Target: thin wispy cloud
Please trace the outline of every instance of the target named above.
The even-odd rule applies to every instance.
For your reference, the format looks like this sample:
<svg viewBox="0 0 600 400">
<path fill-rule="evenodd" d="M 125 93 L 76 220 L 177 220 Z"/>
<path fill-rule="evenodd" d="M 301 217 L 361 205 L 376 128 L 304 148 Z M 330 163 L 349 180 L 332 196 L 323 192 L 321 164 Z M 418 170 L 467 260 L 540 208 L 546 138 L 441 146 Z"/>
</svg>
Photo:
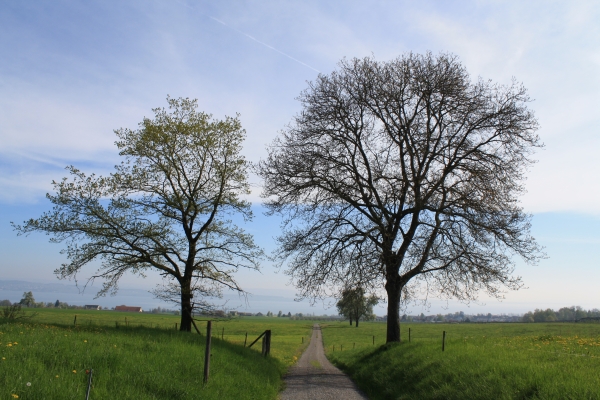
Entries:
<svg viewBox="0 0 600 400">
<path fill-rule="evenodd" d="M 223 25 L 228 28 L 233 30 L 241 34 L 262 45 L 290 59 L 316 72 L 320 73 L 321 71 L 297 59 L 286 53 L 281 51 L 270 45 L 261 41 L 246 33 L 237 29 L 214 17 L 209 16 L 209 18 Z"/>
</svg>

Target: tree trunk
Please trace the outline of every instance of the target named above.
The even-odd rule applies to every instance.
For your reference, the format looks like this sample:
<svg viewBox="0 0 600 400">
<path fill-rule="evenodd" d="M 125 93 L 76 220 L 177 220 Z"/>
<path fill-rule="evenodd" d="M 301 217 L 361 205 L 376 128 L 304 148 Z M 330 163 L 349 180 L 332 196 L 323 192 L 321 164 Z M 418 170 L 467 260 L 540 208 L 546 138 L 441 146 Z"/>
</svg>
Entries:
<svg viewBox="0 0 600 400">
<path fill-rule="evenodd" d="M 186 280 L 181 283 L 181 316 L 180 331 L 190 332 L 192 327 L 192 306 L 191 301 L 192 297 L 191 290 L 191 280 Z"/>
<path fill-rule="evenodd" d="M 401 342 L 400 327 L 400 318 L 399 314 L 400 308 L 400 299 L 402 286 L 393 281 L 388 280 L 385 286 L 388 297 L 387 313 L 387 328 L 386 343 L 395 342 Z"/>
<path fill-rule="evenodd" d="M 351 315 L 349 318 L 350 326 L 352 326 L 353 320 Z"/>
<path fill-rule="evenodd" d="M 357 318 L 355 322 L 355 327 L 358 327 L 359 325 L 359 319 Z"/>
</svg>

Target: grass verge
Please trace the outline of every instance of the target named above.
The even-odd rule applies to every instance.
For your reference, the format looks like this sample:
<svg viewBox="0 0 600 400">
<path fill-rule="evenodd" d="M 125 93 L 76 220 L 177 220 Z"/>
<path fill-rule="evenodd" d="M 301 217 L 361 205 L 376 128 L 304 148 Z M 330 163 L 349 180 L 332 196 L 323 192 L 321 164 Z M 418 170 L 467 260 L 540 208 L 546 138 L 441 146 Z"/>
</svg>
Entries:
<svg viewBox="0 0 600 400">
<path fill-rule="evenodd" d="M 124 315 L 115 313 L 93 314 L 78 312 L 78 325 L 73 324 L 73 314 L 41 311 L 31 322 L 0 322 L 0 398 L 41 399 L 85 399 L 87 380 L 86 370 L 93 369 L 93 386 L 90 398 L 149 399 L 275 399 L 281 388 L 281 377 L 302 351 L 301 336 L 307 336 L 312 326 L 310 322 L 274 318 L 239 320 L 214 323 L 210 378 L 207 386 L 202 383 L 205 340 L 205 335 L 175 331 L 171 316 L 127 315 L 129 326 L 114 323 L 115 318 L 124 319 Z M 242 347 L 246 332 L 253 339 L 266 329 L 272 329 L 272 357 L 265 358 L 260 355 L 260 342 L 251 349 Z M 50 320 L 59 320 L 59 325 L 49 324 Z M 199 328 L 205 328 L 205 324 L 199 323 Z M 85 323 L 87 317 L 94 322 Z"/>
<path fill-rule="evenodd" d="M 338 323 L 323 326 L 323 335 L 328 358 L 351 376 L 370 399 L 600 399 L 600 324 L 403 324 L 403 343 L 386 345 L 381 343 L 385 338 L 385 323 L 365 323 L 357 328 Z M 442 333 L 447 331 L 445 351 L 442 352 Z M 411 342 L 408 342 L 408 328 L 411 328 Z M 371 344 L 375 335 L 376 345 Z"/>
</svg>

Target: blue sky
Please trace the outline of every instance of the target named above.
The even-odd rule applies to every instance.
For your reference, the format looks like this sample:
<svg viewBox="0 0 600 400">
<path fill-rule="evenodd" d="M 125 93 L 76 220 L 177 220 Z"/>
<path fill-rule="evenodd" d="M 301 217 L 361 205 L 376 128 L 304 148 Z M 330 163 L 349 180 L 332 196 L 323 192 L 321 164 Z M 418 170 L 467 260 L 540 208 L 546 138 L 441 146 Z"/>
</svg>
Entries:
<svg viewBox="0 0 600 400">
<path fill-rule="evenodd" d="M 482 299 L 483 305 L 448 304 L 448 311 L 520 313 L 538 307 L 555 307 L 578 304 L 588 308 L 600 306 L 595 283 L 599 281 L 600 207 L 600 156 L 600 112 L 600 7 L 596 1 L 485 1 L 366 1 L 322 2 L 241 1 L 219 2 L 197 1 L 6 1 L 0 2 L 0 255 L 0 279 L 53 281 L 52 271 L 61 261 L 60 246 L 47 243 L 44 234 L 17 238 L 8 223 L 36 216 L 49 207 L 43 195 L 51 189 L 51 181 L 65 176 L 64 166 L 73 164 L 88 172 L 108 173 L 118 161 L 113 130 L 122 127 L 134 128 L 155 107 L 166 106 L 165 96 L 199 98 L 199 108 L 219 118 L 238 113 L 247 132 L 244 154 L 253 162 L 265 156 L 265 147 L 301 108 L 295 98 L 319 72 L 330 73 L 341 58 L 372 56 L 385 61 L 406 52 L 445 51 L 458 55 L 471 75 L 507 85 L 513 76 L 525 85 L 534 101 L 531 105 L 541 124 L 539 133 L 546 147 L 535 156 L 538 161 L 528 173 L 527 193 L 522 200 L 525 210 L 534 214 L 533 231 L 550 256 L 536 266 L 518 265 L 516 272 L 530 289 L 507 293 L 504 303 Z M 266 264 L 261 274 L 240 273 L 240 281 L 253 293 L 294 297 L 285 277 Z M 263 246 L 270 250 L 279 224 L 259 214 L 249 229 Z M 157 277 L 150 276 L 145 281 L 127 277 L 122 286 L 151 288 Z M 251 199 L 259 203 L 259 180 L 252 178 L 257 185 Z M 430 312 L 446 311 L 433 300 Z"/>
</svg>

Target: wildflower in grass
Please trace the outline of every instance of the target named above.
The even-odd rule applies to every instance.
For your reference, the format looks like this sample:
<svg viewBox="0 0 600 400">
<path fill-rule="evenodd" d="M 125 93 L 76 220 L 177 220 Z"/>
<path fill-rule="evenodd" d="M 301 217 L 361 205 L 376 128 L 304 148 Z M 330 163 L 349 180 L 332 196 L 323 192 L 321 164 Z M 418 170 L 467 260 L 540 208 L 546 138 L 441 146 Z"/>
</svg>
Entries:
<svg viewBox="0 0 600 400">
<path fill-rule="evenodd" d="M 31 382 L 27 382 L 26 385 L 26 386 L 30 387 L 31 386 Z"/>
<path fill-rule="evenodd" d="M 10 347 L 12 347 L 12 345 L 13 344 L 9 343 L 5 346 Z"/>
<path fill-rule="evenodd" d="M 86 375 L 89 375 L 90 371 L 91 370 L 87 369 L 85 371 Z"/>
<path fill-rule="evenodd" d="M 14 398 L 18 398 L 20 397 L 16 394 L 12 394 L 12 397 Z"/>
<path fill-rule="evenodd" d="M 5 360 L 7 358 L 3 357 L 2 356 L 2 360 Z"/>
<path fill-rule="evenodd" d="M 71 371 L 75 374 L 78 372 L 75 370 Z"/>
<path fill-rule="evenodd" d="M 59 378 L 59 375 L 56 375 L 55 378 Z"/>
</svg>

